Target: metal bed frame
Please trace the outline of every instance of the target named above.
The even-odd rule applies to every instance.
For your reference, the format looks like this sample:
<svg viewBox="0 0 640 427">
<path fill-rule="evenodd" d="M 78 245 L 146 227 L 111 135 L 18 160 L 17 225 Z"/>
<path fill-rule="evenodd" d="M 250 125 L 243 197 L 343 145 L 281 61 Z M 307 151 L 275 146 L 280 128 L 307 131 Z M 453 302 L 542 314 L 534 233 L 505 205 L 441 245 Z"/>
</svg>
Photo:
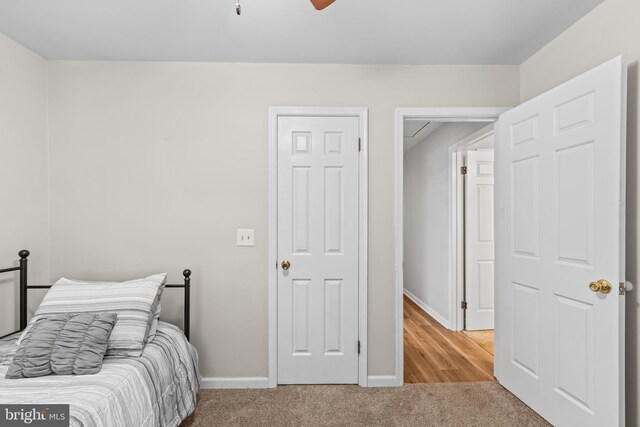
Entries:
<svg viewBox="0 0 640 427">
<path fill-rule="evenodd" d="M 20 318 L 19 316 L 20 329 L 0 337 L 3 338 L 21 331 L 25 329 L 27 325 L 27 306 L 28 290 L 33 289 L 47 289 L 52 287 L 52 285 L 29 285 L 27 280 L 28 268 L 28 257 L 31 253 L 27 250 L 21 250 L 18 254 L 20 258 L 18 267 L 0 269 L 0 274 L 10 272 L 19 271 L 19 283 L 20 293 L 19 297 L 20 303 Z M 166 284 L 164 288 L 184 288 L 184 306 L 183 331 L 188 341 L 190 337 L 190 280 L 191 272 L 188 268 L 183 271 L 184 282 L 181 284 Z"/>
</svg>

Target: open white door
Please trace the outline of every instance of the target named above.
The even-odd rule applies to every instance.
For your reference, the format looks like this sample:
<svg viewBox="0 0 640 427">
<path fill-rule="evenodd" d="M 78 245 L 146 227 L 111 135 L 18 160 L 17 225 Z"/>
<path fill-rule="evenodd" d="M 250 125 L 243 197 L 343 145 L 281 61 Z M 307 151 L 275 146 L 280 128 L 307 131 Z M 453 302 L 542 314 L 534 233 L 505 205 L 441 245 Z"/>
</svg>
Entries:
<svg viewBox="0 0 640 427">
<path fill-rule="evenodd" d="M 556 426 L 624 426 L 624 292 L 619 292 L 619 283 L 624 283 L 624 219 L 625 95 L 626 75 L 620 56 L 503 114 L 497 123 L 498 137 L 496 145 L 496 189 L 498 213 L 496 220 L 496 375 L 501 384 Z M 605 294 L 607 282 L 612 286 L 610 292 Z"/>
<path fill-rule="evenodd" d="M 465 330 L 487 330 L 494 329 L 494 158 L 494 150 L 467 151 L 467 166 L 465 198 L 465 298 L 466 302 L 465 325 Z"/>
</svg>

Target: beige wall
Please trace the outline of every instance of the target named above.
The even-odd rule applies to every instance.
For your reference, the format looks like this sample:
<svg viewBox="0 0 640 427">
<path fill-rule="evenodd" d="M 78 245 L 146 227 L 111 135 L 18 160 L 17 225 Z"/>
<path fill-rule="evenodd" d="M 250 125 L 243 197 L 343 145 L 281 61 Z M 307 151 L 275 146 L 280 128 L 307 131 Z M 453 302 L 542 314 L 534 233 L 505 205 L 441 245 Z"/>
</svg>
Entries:
<svg viewBox="0 0 640 427">
<path fill-rule="evenodd" d="M 621 53 L 628 65 L 627 165 L 627 222 L 626 275 L 628 280 L 635 284 L 636 290 L 627 294 L 626 301 L 627 320 L 626 327 L 626 355 L 627 425 L 632 426 L 640 425 L 638 410 L 640 399 L 638 392 L 640 382 L 638 342 L 638 334 L 640 330 L 640 264 L 638 260 L 638 246 L 640 231 L 638 227 L 640 178 L 638 168 L 640 158 L 638 124 L 640 113 L 638 107 L 640 70 L 638 64 L 640 57 L 640 3 L 636 0 L 606 0 L 606 1 L 521 65 L 521 100 L 526 100 Z"/>
<path fill-rule="evenodd" d="M 2 200 L 0 207 L 0 268 L 17 265 L 17 252 L 22 249 L 32 250 L 30 274 L 31 282 L 46 283 L 48 279 L 48 264 L 49 260 L 48 245 L 48 157 L 47 134 L 47 64 L 45 60 L 13 41 L 0 34 L 0 196 Z M 0 299 L 3 303 L 0 313 L 0 336 L 18 329 L 18 274 L 2 274 L 0 278 Z"/>
<path fill-rule="evenodd" d="M 369 106 L 370 153 L 369 320 L 369 375 L 390 375 L 394 373 L 394 108 L 417 106 L 510 106 L 519 102 L 518 66 L 386 66 L 177 63 L 50 62 L 51 218 L 51 279 L 64 275 L 97 279 L 109 277 L 124 278 L 167 269 L 175 281 L 184 266 L 193 269 L 193 340 L 199 352 L 203 377 L 267 376 L 267 110 L 269 106 Z M 235 247 L 235 228 L 256 228 L 255 248 Z M 177 307 L 171 306 L 171 317 L 176 319 Z"/>
</svg>

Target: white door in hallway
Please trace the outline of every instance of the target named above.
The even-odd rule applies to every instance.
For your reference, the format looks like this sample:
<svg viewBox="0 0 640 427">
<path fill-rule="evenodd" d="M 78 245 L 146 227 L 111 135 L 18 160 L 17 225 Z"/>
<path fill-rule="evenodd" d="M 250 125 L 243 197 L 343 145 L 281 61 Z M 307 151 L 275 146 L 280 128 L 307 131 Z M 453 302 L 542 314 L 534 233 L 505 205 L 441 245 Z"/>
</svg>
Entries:
<svg viewBox="0 0 640 427">
<path fill-rule="evenodd" d="M 278 384 L 358 383 L 358 219 L 359 119 L 355 117 L 278 117 L 278 356 Z"/>
<path fill-rule="evenodd" d="M 626 78 L 621 58 L 616 58 L 503 114 L 497 123 L 498 137 L 496 145 L 496 190 L 498 213 L 496 224 L 496 375 L 501 384 L 557 427 L 624 426 L 624 295 L 619 293 L 619 283 L 624 282 L 624 243 L 625 85 Z"/>
<path fill-rule="evenodd" d="M 465 200 L 465 297 L 468 306 L 465 312 L 465 330 L 481 330 L 494 329 L 494 154 L 493 150 L 467 151 L 467 166 Z"/>
</svg>

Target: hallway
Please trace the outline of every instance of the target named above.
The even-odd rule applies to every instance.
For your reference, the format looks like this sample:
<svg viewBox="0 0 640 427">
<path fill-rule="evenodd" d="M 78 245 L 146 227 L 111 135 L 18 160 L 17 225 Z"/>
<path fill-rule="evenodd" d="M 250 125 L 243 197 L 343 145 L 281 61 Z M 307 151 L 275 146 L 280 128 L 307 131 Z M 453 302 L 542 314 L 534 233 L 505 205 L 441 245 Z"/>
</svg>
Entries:
<svg viewBox="0 0 640 427">
<path fill-rule="evenodd" d="M 448 330 L 426 313 L 413 302 L 405 296 L 404 301 L 404 383 L 470 382 L 485 381 L 494 381 L 493 370 L 493 355 L 467 336 L 464 332 L 456 332 Z"/>
</svg>

